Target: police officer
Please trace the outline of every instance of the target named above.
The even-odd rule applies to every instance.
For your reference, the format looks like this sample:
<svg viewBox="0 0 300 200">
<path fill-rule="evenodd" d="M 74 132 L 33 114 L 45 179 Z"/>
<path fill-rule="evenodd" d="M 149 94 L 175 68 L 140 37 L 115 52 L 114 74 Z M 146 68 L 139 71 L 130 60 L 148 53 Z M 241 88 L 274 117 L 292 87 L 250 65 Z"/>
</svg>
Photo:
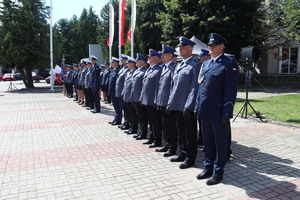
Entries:
<svg viewBox="0 0 300 200">
<path fill-rule="evenodd" d="M 172 79 L 174 71 L 176 64 L 171 61 L 175 51 L 176 50 L 167 45 L 162 45 L 162 60 L 164 63 L 162 66 L 162 71 L 159 82 L 157 97 L 155 103 L 160 114 L 162 125 L 164 144 L 162 148 L 155 150 L 158 152 L 168 152 L 163 155 L 166 157 L 176 154 L 177 146 L 177 133 L 175 119 L 173 115 L 166 111 L 166 108 L 170 94 L 172 83 Z"/>
<path fill-rule="evenodd" d="M 220 35 L 216 33 L 211 33 L 208 37 L 209 39 L 208 46 L 211 59 L 205 62 L 198 78 L 199 86 L 196 105 L 195 106 L 195 110 L 197 110 L 197 118 L 201 120 L 203 135 L 205 152 L 204 169 L 197 177 L 197 179 L 202 179 L 209 178 L 206 183 L 208 185 L 213 185 L 219 183 L 223 178 L 224 169 L 228 156 L 228 139 L 230 119 L 233 114 L 233 109 L 236 98 L 238 79 L 238 69 L 237 62 L 233 59 L 224 55 L 224 51 L 226 40 Z"/>
<path fill-rule="evenodd" d="M 81 105 L 84 103 L 84 89 L 83 91 L 84 87 L 83 78 L 83 73 L 84 65 L 82 64 L 82 60 L 79 65 L 78 80 L 78 104 Z"/>
<path fill-rule="evenodd" d="M 92 67 L 92 63 L 89 59 L 89 61 L 87 61 L 87 72 L 85 76 L 85 88 L 86 94 L 85 92 L 86 100 L 86 105 L 88 110 L 90 110 L 94 109 L 94 101 L 92 92 L 93 82 L 93 74 L 92 76 L 93 71 Z"/>
<path fill-rule="evenodd" d="M 83 107 L 87 107 L 89 103 L 88 101 L 87 103 L 87 95 L 86 97 L 87 92 L 87 88 L 85 86 L 85 81 L 86 75 L 88 71 L 87 63 L 86 61 L 82 59 L 81 61 L 82 69 L 82 70 L 79 76 L 79 83 L 82 89 L 81 103 L 80 103 Z"/>
<path fill-rule="evenodd" d="M 74 101 L 78 101 L 78 96 L 79 98 L 78 91 L 78 81 L 79 65 L 77 64 L 73 64 L 74 69 L 73 72 L 73 83 L 75 91 L 75 95 L 76 93 Z"/>
<path fill-rule="evenodd" d="M 114 120 L 110 122 L 108 122 L 112 125 L 121 125 L 122 117 L 122 110 L 119 103 L 116 99 L 116 95 L 115 97 L 116 91 L 116 83 L 117 77 L 119 70 L 119 59 L 112 57 L 111 63 L 112 71 L 110 74 L 109 78 L 108 91 L 108 96 L 110 96 L 115 112 Z"/>
<path fill-rule="evenodd" d="M 130 107 L 130 105 L 128 105 L 127 107 L 127 103 L 124 103 L 122 96 L 124 85 L 126 75 L 129 70 L 127 66 L 126 65 L 127 59 L 128 61 L 128 56 L 124 54 L 121 54 L 121 62 L 120 69 L 117 75 L 116 86 L 116 91 L 115 98 L 116 96 L 115 102 L 121 110 L 122 111 L 123 109 L 124 113 L 124 122 L 122 126 L 120 126 L 121 130 L 124 130 L 129 128 L 128 116 L 129 110 L 128 106 Z M 121 114 L 121 118 L 122 120 L 122 116 Z M 121 113 L 122 115 L 122 112 Z"/>
<path fill-rule="evenodd" d="M 93 113 L 100 113 L 100 99 L 99 95 L 100 85 L 100 69 L 97 63 L 98 58 L 96 56 L 92 55 L 90 59 L 91 59 L 92 63 L 92 91 L 94 102 L 94 110 L 90 111 Z"/>
<path fill-rule="evenodd" d="M 73 96 L 73 70 L 72 70 L 70 65 L 66 65 L 66 74 L 64 76 L 66 85 L 67 95 L 68 98 L 72 98 Z"/>
<path fill-rule="evenodd" d="M 143 81 L 143 85 L 140 97 L 140 103 L 146 106 L 148 121 L 149 119 L 150 129 L 151 131 L 149 136 L 149 140 L 142 144 L 150 144 L 150 148 L 158 147 L 161 146 L 161 139 L 162 133 L 161 124 L 161 120 L 156 120 L 160 118 L 160 114 L 158 110 L 156 109 L 155 104 L 155 99 L 157 98 L 157 94 L 159 82 L 161 71 L 161 67 L 159 66 L 160 54 L 156 51 L 152 49 L 149 50 L 148 61 L 150 66 L 149 67 L 145 73 Z"/>
<path fill-rule="evenodd" d="M 130 134 L 136 134 L 138 129 L 138 125 L 137 114 L 133 101 L 130 96 L 132 87 L 132 81 L 133 81 L 132 77 L 136 69 L 136 63 L 135 59 L 131 57 L 127 57 L 126 65 L 129 71 L 126 74 L 122 96 L 125 105 L 126 103 L 127 107 L 127 114 L 129 125 L 129 130 L 125 133 Z"/>
<path fill-rule="evenodd" d="M 207 60 L 211 58 L 208 50 L 205 49 L 201 49 L 201 53 L 200 51 L 199 56 L 201 65 L 201 67 L 203 63 Z M 198 135 L 197 144 L 199 145 L 203 145 L 203 140 L 201 126 L 201 120 L 198 119 L 198 124 L 199 128 Z"/>
<path fill-rule="evenodd" d="M 137 55 L 136 62 L 136 66 L 139 68 L 133 73 L 132 78 L 132 86 L 130 94 L 130 98 L 132 101 L 136 110 L 138 119 L 138 128 L 137 135 L 132 136 L 138 140 L 146 139 L 147 137 L 147 129 L 148 123 L 147 119 L 146 106 L 141 104 L 139 98 L 140 100 L 140 95 L 142 90 L 143 82 L 143 78 L 145 73 L 147 69 L 147 58 L 141 54 L 139 52 Z"/>
<path fill-rule="evenodd" d="M 179 39 L 179 52 L 183 59 L 183 61 L 179 64 L 176 67 L 173 78 L 173 86 L 168 103 L 168 107 L 174 114 L 177 128 L 179 136 L 179 155 L 171 159 L 171 162 L 184 162 L 179 165 L 180 169 L 190 168 L 194 163 L 196 159 L 197 151 L 197 121 L 194 115 L 194 109 L 198 86 L 197 80 L 200 69 L 200 63 L 192 57 L 193 46 L 196 44 L 188 38 L 181 36 Z"/>
<path fill-rule="evenodd" d="M 103 77 L 101 85 L 102 86 L 101 88 L 103 89 L 101 89 L 103 93 L 103 100 L 105 103 L 109 103 L 111 102 L 110 99 L 107 94 L 108 94 L 108 87 L 110 72 L 111 72 L 110 70 L 110 66 L 109 62 L 105 62 L 105 67 L 103 71 Z"/>
</svg>

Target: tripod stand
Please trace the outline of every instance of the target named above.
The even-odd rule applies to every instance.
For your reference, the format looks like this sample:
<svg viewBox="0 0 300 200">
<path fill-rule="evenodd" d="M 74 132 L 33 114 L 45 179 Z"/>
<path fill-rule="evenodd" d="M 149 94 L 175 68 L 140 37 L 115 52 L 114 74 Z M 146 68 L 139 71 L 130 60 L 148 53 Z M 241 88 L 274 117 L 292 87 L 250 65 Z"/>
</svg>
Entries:
<svg viewBox="0 0 300 200">
<path fill-rule="evenodd" d="M 18 90 L 14 84 L 12 82 L 11 78 L 12 78 L 10 73 L 10 83 L 7 91 L 12 91 L 13 90 L 13 86 L 16 90 Z"/>
<path fill-rule="evenodd" d="M 240 63 L 244 68 L 246 71 L 246 78 L 245 82 L 246 92 L 246 97 L 245 101 L 243 105 L 234 119 L 233 122 L 235 121 L 239 114 L 241 114 L 241 118 L 243 118 L 247 119 L 248 117 L 248 104 L 252 110 L 261 121 L 262 122 L 263 122 L 262 117 L 261 119 L 260 113 L 256 111 L 250 103 L 248 98 L 248 94 L 250 85 L 251 74 L 250 69 L 250 64 L 254 64 L 251 62 L 244 63 L 246 64 L 240 62 Z"/>
</svg>

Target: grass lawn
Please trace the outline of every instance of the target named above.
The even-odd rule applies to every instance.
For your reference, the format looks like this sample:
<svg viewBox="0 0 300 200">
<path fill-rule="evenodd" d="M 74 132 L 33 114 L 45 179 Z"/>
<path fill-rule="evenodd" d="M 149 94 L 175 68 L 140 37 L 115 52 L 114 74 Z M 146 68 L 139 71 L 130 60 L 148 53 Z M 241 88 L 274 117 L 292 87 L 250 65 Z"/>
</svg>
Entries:
<svg viewBox="0 0 300 200">
<path fill-rule="evenodd" d="M 286 95 L 266 98 L 256 99 L 250 99 L 250 103 L 254 108 L 255 110 L 260 112 L 262 114 L 263 118 L 270 119 L 287 123 L 300 125 L 300 94 L 292 94 L 290 95 Z M 235 105 L 234 112 L 236 115 L 240 109 L 244 105 L 244 100 L 238 100 Z M 249 113 L 253 112 L 249 105 L 248 108 L 248 113 Z"/>
</svg>

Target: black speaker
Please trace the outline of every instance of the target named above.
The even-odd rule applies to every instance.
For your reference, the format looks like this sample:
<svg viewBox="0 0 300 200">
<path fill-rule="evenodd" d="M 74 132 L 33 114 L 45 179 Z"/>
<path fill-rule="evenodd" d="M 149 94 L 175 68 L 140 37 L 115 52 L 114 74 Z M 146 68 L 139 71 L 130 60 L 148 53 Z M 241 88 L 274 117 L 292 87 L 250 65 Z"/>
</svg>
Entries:
<svg viewBox="0 0 300 200">
<path fill-rule="evenodd" d="M 247 47 L 241 48 L 241 59 L 239 59 L 243 62 L 247 62 L 247 61 L 251 62 L 256 61 L 260 58 L 261 52 L 259 48 L 255 46 L 249 46 L 251 47 Z"/>
</svg>

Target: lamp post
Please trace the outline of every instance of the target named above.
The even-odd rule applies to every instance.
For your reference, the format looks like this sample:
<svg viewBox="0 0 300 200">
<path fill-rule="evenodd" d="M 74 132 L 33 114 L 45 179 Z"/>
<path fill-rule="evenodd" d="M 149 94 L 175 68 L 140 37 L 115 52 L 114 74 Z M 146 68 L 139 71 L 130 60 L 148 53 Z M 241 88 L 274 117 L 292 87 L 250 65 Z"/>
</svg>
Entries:
<svg viewBox="0 0 300 200">
<path fill-rule="evenodd" d="M 52 28 L 52 0 L 50 0 L 50 67 L 51 65 L 50 74 L 50 81 L 51 87 L 49 91 L 52 93 L 54 93 L 54 90 L 55 92 L 53 85 L 54 87 L 54 80 L 53 73 L 55 74 L 53 67 L 53 45 Z"/>
</svg>

